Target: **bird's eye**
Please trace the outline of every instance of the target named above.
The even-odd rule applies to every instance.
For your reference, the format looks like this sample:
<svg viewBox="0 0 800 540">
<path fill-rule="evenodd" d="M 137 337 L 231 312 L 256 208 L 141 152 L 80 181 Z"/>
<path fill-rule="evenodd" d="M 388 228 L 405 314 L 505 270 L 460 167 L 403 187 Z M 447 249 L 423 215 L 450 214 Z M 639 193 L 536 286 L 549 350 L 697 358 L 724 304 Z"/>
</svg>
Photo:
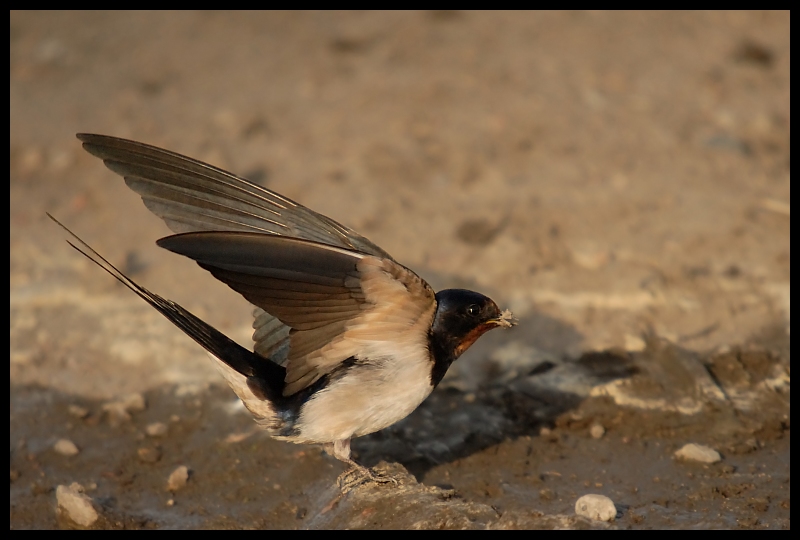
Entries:
<svg viewBox="0 0 800 540">
<path fill-rule="evenodd" d="M 475 304 L 474 304 L 467 306 L 466 312 L 469 316 L 474 317 L 478 316 L 480 314 L 481 310 L 479 306 Z"/>
</svg>

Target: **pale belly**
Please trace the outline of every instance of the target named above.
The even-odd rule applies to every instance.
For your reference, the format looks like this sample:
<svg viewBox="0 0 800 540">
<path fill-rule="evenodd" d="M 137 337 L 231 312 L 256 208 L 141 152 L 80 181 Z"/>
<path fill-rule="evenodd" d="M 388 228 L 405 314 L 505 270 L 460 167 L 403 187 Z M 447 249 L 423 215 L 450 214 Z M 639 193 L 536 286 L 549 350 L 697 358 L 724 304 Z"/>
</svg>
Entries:
<svg viewBox="0 0 800 540">
<path fill-rule="evenodd" d="M 302 407 L 299 420 L 295 426 L 299 432 L 296 438 L 292 437 L 293 442 L 321 443 L 347 439 L 364 435 L 383 429 L 406 417 L 422 403 L 433 390 L 430 380 L 430 362 L 399 362 L 395 360 L 384 362 L 382 366 L 362 368 L 335 381 L 327 388 L 321 391 Z"/>
</svg>

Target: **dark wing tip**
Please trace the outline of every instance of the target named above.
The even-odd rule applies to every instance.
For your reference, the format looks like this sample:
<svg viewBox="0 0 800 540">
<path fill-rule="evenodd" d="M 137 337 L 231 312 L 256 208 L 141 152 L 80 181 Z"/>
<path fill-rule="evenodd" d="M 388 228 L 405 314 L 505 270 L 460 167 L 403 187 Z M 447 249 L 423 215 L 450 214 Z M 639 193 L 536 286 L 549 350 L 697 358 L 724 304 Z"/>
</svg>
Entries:
<svg viewBox="0 0 800 540">
<path fill-rule="evenodd" d="M 76 133 L 76 138 L 82 142 L 117 141 L 129 143 L 134 143 L 135 141 L 117 137 L 107 135 L 88 133 Z"/>
<path fill-rule="evenodd" d="M 103 158 L 104 156 L 98 155 L 92 148 L 102 149 L 119 149 L 130 152 L 134 151 L 145 152 L 149 151 L 158 154 L 170 155 L 191 161 L 196 161 L 171 151 L 137 141 L 108 135 L 85 133 L 77 133 L 76 138 L 81 141 L 84 149 L 97 156 Z"/>
<path fill-rule="evenodd" d="M 105 135 L 98 134 L 84 133 L 76 133 L 76 138 L 85 144 L 90 144 L 102 142 L 109 143 L 107 142 L 118 140 L 116 141 L 132 142 L 127 140 Z"/>
<path fill-rule="evenodd" d="M 148 146 L 141 143 L 125 139 L 105 135 L 84 133 L 77 133 L 76 138 L 82 142 L 82 148 L 92 155 L 101 159 L 105 162 L 109 156 L 108 149 L 124 149 L 126 148 Z"/>
</svg>

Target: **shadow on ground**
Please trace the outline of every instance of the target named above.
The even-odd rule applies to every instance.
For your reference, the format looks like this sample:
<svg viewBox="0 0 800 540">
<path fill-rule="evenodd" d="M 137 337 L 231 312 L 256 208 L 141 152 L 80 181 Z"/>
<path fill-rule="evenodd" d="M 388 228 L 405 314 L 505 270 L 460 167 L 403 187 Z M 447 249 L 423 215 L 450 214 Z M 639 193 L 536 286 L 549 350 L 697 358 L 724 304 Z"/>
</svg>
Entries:
<svg viewBox="0 0 800 540">
<path fill-rule="evenodd" d="M 709 527 L 764 525 L 783 527 L 789 524 L 789 498 L 788 339 L 778 340 L 704 357 L 652 337 L 645 352 L 631 354 L 619 351 L 592 352 L 573 360 L 534 366 L 502 384 L 487 384 L 473 391 L 458 390 L 454 384 L 437 391 L 407 419 L 379 433 L 356 440 L 354 447 L 360 461 L 399 475 L 401 486 L 363 485 L 343 496 L 335 483 L 344 466 L 317 448 L 276 442 L 263 435 L 227 389 L 216 386 L 192 392 L 170 386 L 144 394 L 143 410 L 119 408 L 37 387 L 11 387 L 11 502 L 14 528 L 42 525 L 41 516 L 50 515 L 48 527 L 76 525 L 55 510 L 55 486 L 80 482 L 101 517 L 92 527 L 132 528 L 209 527 L 297 528 L 312 527 L 607 527 L 575 516 L 569 507 L 582 492 L 602 492 L 618 504 L 617 526 L 678 527 L 689 522 Z M 690 440 L 717 447 L 725 459 L 712 466 L 677 462 L 671 453 Z M 191 471 L 187 484 L 173 493 L 166 488 L 169 474 L 183 464 Z M 72 456 L 60 455 L 53 446 L 60 437 L 74 442 L 80 452 Z M 739 510 L 720 514 L 720 505 Z"/>
</svg>

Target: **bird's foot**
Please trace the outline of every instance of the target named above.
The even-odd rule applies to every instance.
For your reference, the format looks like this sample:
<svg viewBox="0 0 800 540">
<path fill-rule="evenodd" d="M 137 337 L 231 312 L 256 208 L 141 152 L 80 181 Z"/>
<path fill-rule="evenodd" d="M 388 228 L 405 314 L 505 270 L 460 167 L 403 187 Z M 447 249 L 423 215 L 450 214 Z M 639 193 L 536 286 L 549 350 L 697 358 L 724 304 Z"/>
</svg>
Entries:
<svg viewBox="0 0 800 540">
<path fill-rule="evenodd" d="M 400 485 L 396 477 L 378 472 L 351 461 L 351 468 L 340 475 L 336 482 L 344 494 L 358 486 L 368 482 L 372 482 L 380 484 L 392 483 L 396 485 Z"/>
</svg>

